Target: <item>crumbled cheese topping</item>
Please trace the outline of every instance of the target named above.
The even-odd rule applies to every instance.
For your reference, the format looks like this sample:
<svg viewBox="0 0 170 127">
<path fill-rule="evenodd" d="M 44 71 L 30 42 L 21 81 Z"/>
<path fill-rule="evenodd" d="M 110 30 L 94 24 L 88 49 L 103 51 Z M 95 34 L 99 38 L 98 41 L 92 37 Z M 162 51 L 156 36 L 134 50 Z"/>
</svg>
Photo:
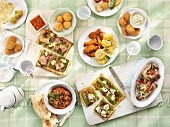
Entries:
<svg viewBox="0 0 170 127">
<path fill-rule="evenodd" d="M 106 117 L 106 111 L 102 110 L 101 113 L 102 116 L 105 117 Z"/>
<path fill-rule="evenodd" d="M 55 65 L 56 63 L 56 61 L 54 59 L 52 62 L 51 60 L 51 65 Z"/>
<path fill-rule="evenodd" d="M 96 108 L 96 111 L 99 113 L 101 113 L 101 109 L 98 105 Z"/>
<path fill-rule="evenodd" d="M 88 94 L 88 98 L 91 100 L 95 98 L 96 97 L 92 94 Z"/>
<path fill-rule="evenodd" d="M 102 88 L 103 92 L 107 92 L 108 91 L 107 88 L 104 87 Z"/>
<path fill-rule="evenodd" d="M 48 52 L 45 52 L 45 56 L 48 56 Z"/>
<path fill-rule="evenodd" d="M 67 61 L 65 59 L 61 59 L 61 62 L 66 63 Z"/>
<path fill-rule="evenodd" d="M 114 101 L 115 99 L 115 95 L 112 95 L 111 97 L 111 101 Z"/>
<path fill-rule="evenodd" d="M 105 104 L 107 105 L 104 105 L 104 108 L 106 111 L 109 110 L 109 104 Z"/>
</svg>

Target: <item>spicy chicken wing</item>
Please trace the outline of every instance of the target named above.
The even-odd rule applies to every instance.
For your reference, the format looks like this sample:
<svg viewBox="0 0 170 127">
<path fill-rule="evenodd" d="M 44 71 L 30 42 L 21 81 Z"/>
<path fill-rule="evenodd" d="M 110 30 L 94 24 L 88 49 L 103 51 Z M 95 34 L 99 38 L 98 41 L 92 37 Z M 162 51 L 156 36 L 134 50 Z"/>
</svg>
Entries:
<svg viewBox="0 0 170 127">
<path fill-rule="evenodd" d="M 99 50 L 99 47 L 94 45 L 90 45 L 88 46 L 83 50 L 84 54 L 89 54 L 97 50 L 98 48 Z"/>
<path fill-rule="evenodd" d="M 98 46 L 98 44 L 97 40 L 90 40 L 89 42 L 85 42 L 84 45 L 85 46 L 93 45 Z"/>
</svg>

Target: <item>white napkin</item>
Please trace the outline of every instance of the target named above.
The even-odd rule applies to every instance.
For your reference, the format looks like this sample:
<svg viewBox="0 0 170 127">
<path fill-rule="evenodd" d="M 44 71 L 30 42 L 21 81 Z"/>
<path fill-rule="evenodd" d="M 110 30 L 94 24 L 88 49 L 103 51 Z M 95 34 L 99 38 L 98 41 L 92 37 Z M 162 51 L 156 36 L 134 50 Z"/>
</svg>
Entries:
<svg viewBox="0 0 170 127">
<path fill-rule="evenodd" d="M 9 63 L 12 67 L 18 70 L 19 70 L 20 64 L 24 59 L 24 58 L 26 54 L 26 52 L 28 48 L 30 42 L 31 41 L 27 39 L 23 37 L 22 37 L 24 41 L 24 49 L 21 54 L 22 55 L 20 55 L 17 57 L 12 57 L 14 58 L 4 56 L 1 51 L 0 54 L 0 63 L 4 63 L 5 62 Z M 6 30 L 5 29 L 2 33 L 2 35 L 0 37 L 0 49 L 1 47 L 1 41 L 2 37 L 10 36 L 15 35 L 16 35 L 16 34 Z"/>
</svg>

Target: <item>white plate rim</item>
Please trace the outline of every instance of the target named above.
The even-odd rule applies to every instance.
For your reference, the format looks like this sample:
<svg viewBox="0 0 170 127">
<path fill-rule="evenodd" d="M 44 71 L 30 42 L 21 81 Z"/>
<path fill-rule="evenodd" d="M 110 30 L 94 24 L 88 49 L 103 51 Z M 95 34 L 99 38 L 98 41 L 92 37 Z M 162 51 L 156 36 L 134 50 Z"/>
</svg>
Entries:
<svg viewBox="0 0 170 127">
<path fill-rule="evenodd" d="M 81 35 L 79 38 L 78 45 L 78 51 L 80 56 L 83 60 L 84 62 L 92 66 L 97 67 L 102 67 L 106 66 L 110 64 L 115 60 L 119 53 L 120 47 L 119 40 L 117 34 L 112 30 L 114 29 L 104 26 L 92 26 L 94 27 L 90 27 L 85 30 Z M 84 47 L 82 46 L 85 40 L 88 36 L 89 33 L 94 31 L 98 29 L 102 29 L 100 30 L 105 29 L 106 29 L 112 32 L 112 34 L 117 43 L 117 45 L 115 49 L 114 48 L 114 53 L 109 61 L 105 64 L 101 65 L 95 61 L 95 63 L 88 62 L 90 61 L 85 58 L 84 57 L 84 56 L 90 59 L 94 59 L 89 57 L 85 54 L 83 54 L 82 49 L 83 48 L 84 50 Z"/>
<path fill-rule="evenodd" d="M 134 76 L 133 81 L 132 79 L 131 91 L 130 89 L 132 103 L 136 106 L 139 107 L 145 107 L 152 103 L 156 98 L 160 92 L 163 85 L 164 75 L 164 65 L 160 59 L 155 57 L 154 57 L 147 59 L 138 70 Z M 136 98 L 136 80 L 140 74 L 143 69 L 150 63 L 152 62 L 154 62 L 158 65 L 159 69 L 159 72 L 160 76 L 161 76 L 159 80 L 157 81 L 156 82 L 158 86 L 158 88 L 156 88 L 153 92 L 147 99 L 148 100 L 144 100 L 138 101 Z"/>
<path fill-rule="evenodd" d="M 25 47 L 25 43 L 23 39 L 20 35 L 14 34 L 10 34 L 12 35 L 7 35 L 3 37 L 1 41 L 1 51 L 4 56 L 13 58 L 14 57 L 18 57 L 23 51 Z M 15 54 L 10 55 L 6 55 L 3 50 L 4 50 L 4 46 L 2 46 L 3 44 L 2 43 L 4 43 L 4 40 L 10 36 L 14 36 L 19 40 L 21 40 L 22 48 L 23 49 L 19 52 Z"/>
<path fill-rule="evenodd" d="M 22 6 L 23 7 L 25 11 L 25 15 L 23 15 L 22 19 L 19 20 L 21 20 L 20 23 L 14 24 L 11 28 L 11 26 L 6 25 L 6 23 L 2 26 L 6 29 L 10 29 L 8 30 L 14 29 L 22 25 L 25 21 L 27 17 L 28 12 L 28 8 L 26 3 L 25 0 L 19 0 L 21 1 L 16 1 L 14 2 L 19 2 L 20 6 L 21 4 Z M 13 12 L 15 10 L 15 6 L 14 8 Z M 7 0 L 10 1 L 11 3 L 11 0 Z"/>
<path fill-rule="evenodd" d="M 136 39 L 140 38 L 145 34 L 146 34 L 147 31 L 149 27 L 149 19 L 147 13 L 143 10 L 139 8 L 128 8 L 124 10 L 120 15 L 118 19 L 117 24 L 120 34 L 124 36 L 125 38 L 130 39 Z M 127 12 L 128 12 L 131 11 L 142 12 L 142 14 L 144 14 L 147 19 L 145 26 L 145 28 L 144 28 L 142 33 L 140 32 L 141 33 L 137 36 L 125 36 L 122 32 L 121 25 L 120 27 L 119 21 L 120 17 L 121 17 Z"/>
<path fill-rule="evenodd" d="M 90 8 L 95 14 L 103 17 L 107 17 L 113 15 L 118 12 L 121 7 L 123 3 L 123 0 L 121 0 L 120 4 L 117 6 L 112 10 L 105 10 L 101 12 L 97 12 L 93 3 L 92 4 L 92 0 L 87 0 L 87 3 Z"/>
</svg>

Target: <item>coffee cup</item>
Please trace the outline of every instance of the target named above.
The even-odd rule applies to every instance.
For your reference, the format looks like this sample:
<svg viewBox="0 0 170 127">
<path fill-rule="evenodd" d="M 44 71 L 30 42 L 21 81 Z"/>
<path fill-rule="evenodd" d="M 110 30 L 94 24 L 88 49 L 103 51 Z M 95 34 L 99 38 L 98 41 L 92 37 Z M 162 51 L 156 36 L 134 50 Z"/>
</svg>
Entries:
<svg viewBox="0 0 170 127">
<path fill-rule="evenodd" d="M 87 6 L 80 6 L 77 11 L 77 17 L 82 20 L 87 20 L 89 17 L 90 19 L 91 11 Z"/>
<path fill-rule="evenodd" d="M 149 50 L 157 50 L 161 49 L 163 45 L 163 41 L 161 37 L 157 35 L 152 36 L 148 41 L 147 44 L 149 48 Z"/>
</svg>

